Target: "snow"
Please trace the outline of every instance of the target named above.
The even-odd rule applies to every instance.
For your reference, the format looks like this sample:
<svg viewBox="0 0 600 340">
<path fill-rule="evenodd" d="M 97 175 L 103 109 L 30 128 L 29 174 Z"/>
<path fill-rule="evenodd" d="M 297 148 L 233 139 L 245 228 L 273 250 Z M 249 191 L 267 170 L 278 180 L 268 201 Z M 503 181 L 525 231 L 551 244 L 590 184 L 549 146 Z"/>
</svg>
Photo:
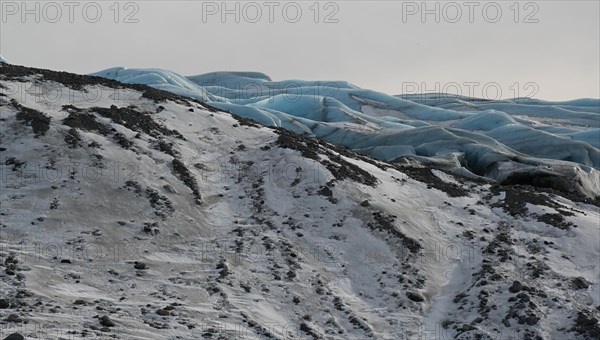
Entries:
<svg viewBox="0 0 600 340">
<path fill-rule="evenodd" d="M 492 338 L 526 338 L 525 332 L 551 339 L 583 339 L 587 337 L 571 331 L 579 311 L 599 318 L 600 266 L 595 266 L 600 252 L 599 207 L 543 192 L 519 191 L 523 195 L 542 195 L 549 203 L 526 203 L 524 212 L 514 215 L 506 209 L 511 186 L 493 189 L 490 185 L 470 181 L 439 169 L 429 171 L 434 179 L 427 183 L 404 168 L 388 166 L 321 145 L 316 159 L 304 157 L 300 151 L 278 146 L 278 132 L 265 127 L 243 125 L 228 113 L 205 110 L 199 102 L 154 102 L 135 89 L 126 98 L 115 98 L 111 89 L 95 84 L 73 91 L 58 83 L 52 85 L 72 94 L 52 102 L 25 100 L 18 92 L 0 96 L 0 139 L 2 146 L 0 253 L 4 270 L 10 251 L 19 259 L 17 275 L 0 274 L 0 296 L 26 305 L 0 310 L 2 326 L 12 312 L 27 320 L 19 331 L 28 338 L 42 337 L 40 329 L 54 327 L 61 337 L 76 339 L 111 335 L 129 339 L 170 338 L 199 339 L 212 328 L 213 338 L 265 338 L 265 328 L 276 338 L 311 338 L 305 327 L 326 339 L 365 339 L 468 338 L 486 335 Z M 568 161 L 540 159 L 519 152 L 480 131 L 491 131 L 521 124 L 481 120 L 472 131 L 430 121 L 417 128 L 400 112 L 402 128 L 383 127 L 379 121 L 394 122 L 387 106 L 378 116 L 355 109 L 367 105 L 385 105 L 385 95 L 365 92 L 341 82 L 346 95 L 319 96 L 317 102 L 300 98 L 305 111 L 292 112 L 292 105 L 279 97 L 240 105 L 231 100 L 211 101 L 212 105 L 330 140 L 384 157 L 408 154 L 448 166 L 467 162 L 490 177 L 532 170 L 563 171 L 574 179 L 592 179 L 595 168 Z M 115 141 L 113 132 L 107 135 L 78 128 L 84 143 L 75 149 L 67 146 L 66 104 L 74 105 L 127 137 L 134 144 L 127 149 Z M 91 109 L 129 106 L 183 136 L 153 135 L 112 121 Z M 47 135 L 34 137 L 31 128 L 18 119 L 11 99 L 52 117 Z M 151 80 L 193 91 L 195 85 L 161 70 L 142 74 L 127 72 L 129 79 Z M 201 192 L 203 205 L 197 205 L 189 187 L 171 169 L 175 156 L 189 169 Z M 350 170 L 348 163 L 362 169 L 378 181 L 372 186 L 347 178 L 336 179 L 331 169 Z M 509 288 L 515 280 L 535 289 L 526 291 L 531 303 L 519 309 Z M 210 77 L 268 83 L 268 77 L 254 73 L 229 73 Z M 533 313 L 540 320 L 534 325 L 520 324 L 514 316 L 503 323 L 512 308 Z M 574 226 L 566 230 L 539 220 L 542 215 L 559 213 Z M 145 195 L 150 188 L 172 203 L 173 211 L 162 217 L 156 213 L 165 208 Z M 40 85 L 45 80 L 34 77 L 1 81 L 6 87 Z M 106 332 L 100 330 L 97 316 L 109 316 L 117 324 Z M 466 195 L 449 195 L 435 185 L 449 185 L 466 191 Z M 570 283 L 579 276 L 591 283 L 588 288 L 574 289 Z M 144 223 L 157 223 L 160 233 L 154 236 L 143 231 Z M 479 114 L 448 111 L 446 118 L 475 117 Z M 413 253 L 404 245 L 407 238 L 419 243 L 421 249 Z M 156 146 L 161 141 L 173 144 L 174 156 Z M 540 261 L 549 267 L 536 276 L 531 267 Z M 84 91 L 103 94 L 93 102 L 84 100 Z M 175 306 L 172 315 L 160 315 L 155 311 L 169 305 Z M 581 182 L 586 189 L 600 191 L 600 182 Z M 407 292 L 419 293 L 424 300 L 418 303 L 407 298 Z M 134 270 L 134 260 L 148 264 L 147 270 Z M 488 109 L 493 119 L 506 117 L 494 108 Z M 27 164 L 20 169 L 8 161 L 12 157 Z M 374 215 L 396 218 L 387 226 Z M 140 194 L 127 185 L 128 180 L 140 184 Z M 411 102 L 396 98 L 389 102 L 412 106 Z M 119 79 L 121 68 L 104 74 Z M 32 297 L 16 298 L 20 290 L 32 293 Z M 331 191 L 331 197 L 318 193 L 326 185 Z M 423 104 L 406 111 L 415 117 Z M 475 329 L 463 332 L 464 324 Z M 83 298 L 87 304 L 73 304 Z M 216 96 L 206 89 L 206 97 Z"/>
</svg>

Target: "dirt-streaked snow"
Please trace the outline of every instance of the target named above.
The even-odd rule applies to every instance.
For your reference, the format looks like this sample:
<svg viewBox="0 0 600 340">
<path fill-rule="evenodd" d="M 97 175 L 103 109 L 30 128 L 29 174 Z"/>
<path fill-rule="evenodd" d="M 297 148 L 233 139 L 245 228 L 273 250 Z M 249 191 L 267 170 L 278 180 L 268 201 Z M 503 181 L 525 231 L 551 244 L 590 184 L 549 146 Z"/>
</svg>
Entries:
<svg viewBox="0 0 600 340">
<path fill-rule="evenodd" d="M 444 339 L 449 338 L 528 339 L 594 339 L 599 333 L 600 213 L 593 201 L 555 195 L 550 191 L 516 185 L 495 187 L 436 169 L 413 169 L 371 160 L 327 144 L 246 122 L 192 100 L 146 96 L 142 88 L 115 88 L 92 78 L 80 89 L 51 72 L 43 76 L 21 75 L 7 65 L 1 74 L 0 121 L 0 339 L 15 331 L 26 337 L 69 339 L 111 337 L 126 339 L 267 339 Z"/>
</svg>

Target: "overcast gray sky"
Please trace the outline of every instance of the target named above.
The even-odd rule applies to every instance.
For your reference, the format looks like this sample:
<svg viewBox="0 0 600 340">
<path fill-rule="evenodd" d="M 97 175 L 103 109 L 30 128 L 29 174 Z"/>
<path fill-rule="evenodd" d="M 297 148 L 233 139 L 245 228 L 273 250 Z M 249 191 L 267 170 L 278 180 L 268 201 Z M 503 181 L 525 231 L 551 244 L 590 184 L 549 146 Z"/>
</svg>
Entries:
<svg viewBox="0 0 600 340">
<path fill-rule="evenodd" d="M 21 1 L 1 1 L 0 52 L 10 63 L 81 73 L 88 73 L 115 66 L 164 68 L 186 75 L 225 70 L 264 72 L 274 79 L 346 80 L 359 86 L 393 94 L 437 90 L 489 98 L 533 95 L 539 99 L 560 100 L 587 97 L 600 98 L 600 10 L 599 1 L 521 1 L 484 1 L 430 2 L 414 1 L 227 1 L 224 9 L 221 1 L 123 1 L 69 2 L 27 1 L 24 9 Z"/>
</svg>

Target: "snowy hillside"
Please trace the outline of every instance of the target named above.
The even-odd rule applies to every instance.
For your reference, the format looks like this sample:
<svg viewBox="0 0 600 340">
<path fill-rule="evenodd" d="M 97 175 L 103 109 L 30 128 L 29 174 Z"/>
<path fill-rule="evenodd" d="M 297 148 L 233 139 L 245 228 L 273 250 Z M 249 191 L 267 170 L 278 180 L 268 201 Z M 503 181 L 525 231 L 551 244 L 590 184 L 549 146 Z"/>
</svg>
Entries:
<svg viewBox="0 0 600 340">
<path fill-rule="evenodd" d="M 0 336 L 17 333 L 27 338 L 74 339 L 104 338 L 137 339 L 595 339 L 600 338 L 600 234 L 600 202 L 590 194 L 597 186 L 598 145 L 593 145 L 595 102 L 571 102 L 574 120 L 568 120 L 551 110 L 569 110 L 562 104 L 527 102 L 501 111 L 503 103 L 475 103 L 476 110 L 459 109 L 459 98 L 434 107 L 374 93 L 345 85 L 344 96 L 302 100 L 295 105 L 251 97 L 235 100 L 196 85 L 212 78 L 154 78 L 150 75 L 103 73 L 105 77 L 150 84 L 170 92 L 143 85 L 124 84 L 113 80 L 2 64 L 0 72 Z M 523 179 L 497 184 L 483 177 L 453 173 L 452 159 L 458 159 L 471 172 L 488 177 L 489 166 L 504 171 L 514 163 L 545 167 L 553 185 Z M 392 144 L 400 135 L 413 141 L 414 156 L 432 156 L 440 150 L 434 141 L 447 134 L 446 149 L 424 167 L 425 158 L 396 159 L 411 148 Z M 562 190 L 552 176 L 568 168 L 580 175 L 579 190 Z M 554 150 L 524 149 L 529 137 L 542 135 L 537 143 L 561 139 Z M 235 75 L 253 81 L 270 81 L 258 74 Z M 515 146 L 503 137 L 514 132 L 523 143 Z M 266 127 L 242 117 L 308 134 L 304 136 L 281 128 Z M 557 130 L 542 126 L 563 119 Z M 551 108 L 540 113 L 534 106 Z"/>
<path fill-rule="evenodd" d="M 509 100 L 487 100 L 442 94 L 392 96 L 360 88 L 346 82 L 309 81 L 295 80 L 276 82 L 264 74 L 248 72 L 216 72 L 197 76 L 185 77 L 166 70 L 113 68 L 94 74 L 128 83 L 139 83 L 209 102 L 213 106 L 259 122 L 266 125 L 282 127 L 301 134 L 319 138 L 384 161 L 403 162 L 407 158 L 441 166 L 452 171 L 472 176 L 480 176 L 506 183 L 526 183 L 569 192 L 577 192 L 593 198 L 600 192 L 600 99 L 584 99 L 565 102 L 548 102 L 524 98 Z"/>
</svg>

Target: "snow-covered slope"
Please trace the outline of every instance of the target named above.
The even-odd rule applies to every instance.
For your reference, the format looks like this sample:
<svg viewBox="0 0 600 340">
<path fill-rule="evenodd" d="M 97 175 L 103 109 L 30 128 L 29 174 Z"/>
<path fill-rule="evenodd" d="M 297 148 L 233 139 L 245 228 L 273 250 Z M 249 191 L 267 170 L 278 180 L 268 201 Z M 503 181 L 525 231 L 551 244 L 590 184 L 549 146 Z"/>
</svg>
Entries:
<svg viewBox="0 0 600 340">
<path fill-rule="evenodd" d="M 102 78 L 5 65 L 0 67 L 0 223 L 0 328 L 3 336 L 16 332 L 27 337 L 74 339 L 96 337 L 131 339 L 292 339 L 358 339 L 489 338 L 596 339 L 600 333 L 599 202 L 582 196 L 519 184 L 494 185 L 483 179 L 470 179 L 440 169 L 380 162 L 328 143 L 283 130 L 262 126 L 195 100 L 140 85 L 127 85 Z M 462 123 L 478 125 L 476 118 Z"/>
<path fill-rule="evenodd" d="M 94 74 L 123 82 L 144 84 L 208 102 L 213 106 L 259 122 L 266 125 L 282 127 L 298 133 L 319 138 L 385 161 L 403 160 L 409 158 L 435 164 L 456 172 L 494 179 L 501 183 L 517 182 L 548 186 L 563 191 L 575 191 L 594 198 L 600 193 L 600 99 L 584 99 L 565 102 L 548 102 L 526 98 L 517 98 L 513 100 L 488 100 L 443 94 L 428 94 L 392 96 L 358 87 L 343 81 L 312 81 L 292 80 L 276 82 L 264 74 L 253 72 L 219 72 L 187 77 L 166 70 L 113 68 Z"/>
</svg>

